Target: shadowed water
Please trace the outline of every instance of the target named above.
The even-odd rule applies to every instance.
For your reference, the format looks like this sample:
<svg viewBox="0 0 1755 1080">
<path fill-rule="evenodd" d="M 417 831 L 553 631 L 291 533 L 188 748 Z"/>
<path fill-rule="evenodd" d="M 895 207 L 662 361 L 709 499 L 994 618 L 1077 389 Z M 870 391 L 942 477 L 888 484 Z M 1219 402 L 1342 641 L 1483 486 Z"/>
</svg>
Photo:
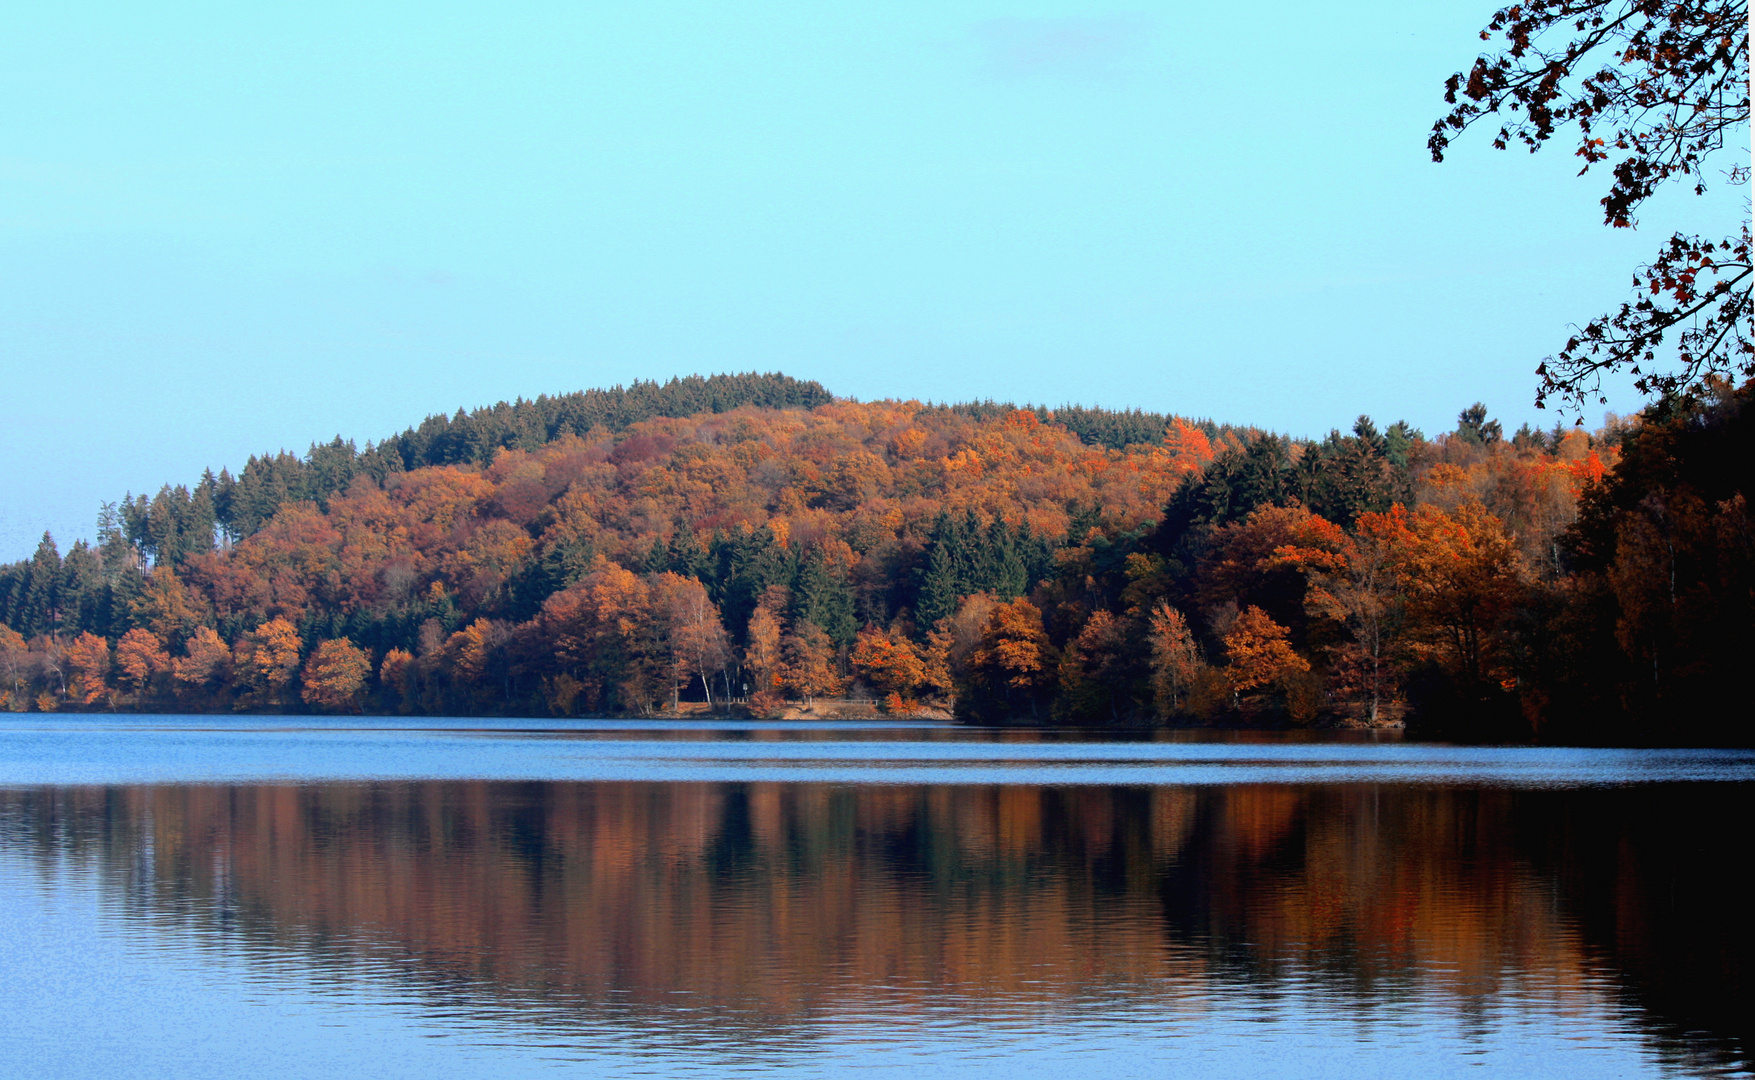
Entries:
<svg viewBox="0 0 1755 1080">
<path fill-rule="evenodd" d="M 1752 1075 L 1747 874 L 1755 759 L 1750 753 L 1479 748 L 1253 736 L 1221 741 L 899 724 L 776 729 L 759 725 L 419 723 L 21 717 L 0 728 L 0 1016 L 0 1059 L 37 1076 L 423 1075 L 722 1075 L 741 1072 L 1021 1075 L 1445 1075 L 1479 1070 L 1576 1076 Z"/>
</svg>

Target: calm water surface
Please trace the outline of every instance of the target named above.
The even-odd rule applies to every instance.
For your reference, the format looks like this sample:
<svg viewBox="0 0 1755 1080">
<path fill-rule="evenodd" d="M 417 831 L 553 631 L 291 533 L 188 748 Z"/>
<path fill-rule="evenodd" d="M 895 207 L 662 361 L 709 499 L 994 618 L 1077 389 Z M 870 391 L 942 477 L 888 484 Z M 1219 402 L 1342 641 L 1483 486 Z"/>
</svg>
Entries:
<svg viewBox="0 0 1755 1080">
<path fill-rule="evenodd" d="M 24 716 L 0 724 L 0 1074 L 54 1077 L 659 1075 L 1324 1076 L 1750 1076 L 1755 1035 L 1748 877 L 1755 755 L 1743 752 L 1463 748 L 1363 740 L 999 731 L 912 724 L 774 725 Z"/>
</svg>

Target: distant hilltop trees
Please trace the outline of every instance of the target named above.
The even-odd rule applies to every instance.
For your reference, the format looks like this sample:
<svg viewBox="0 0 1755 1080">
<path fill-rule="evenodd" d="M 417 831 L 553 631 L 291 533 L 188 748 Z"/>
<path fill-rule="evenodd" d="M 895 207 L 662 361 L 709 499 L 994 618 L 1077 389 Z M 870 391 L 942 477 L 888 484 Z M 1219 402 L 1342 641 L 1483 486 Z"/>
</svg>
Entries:
<svg viewBox="0 0 1755 1080">
<path fill-rule="evenodd" d="M 534 450 L 567 435 L 586 436 L 599 429 L 616 434 L 649 419 L 726 412 L 738 408 L 811 409 L 835 399 L 820 384 L 777 374 L 746 373 L 674 378 L 666 382 L 636 381 L 629 385 L 498 404 L 448 416 L 440 413 L 361 452 L 339 437 L 327 444 L 314 444 L 303 458 L 285 451 L 251 458 L 234 481 L 224 469 L 182 494 L 195 535 L 205 537 L 209 501 L 213 522 L 228 540 L 252 535 L 287 502 L 314 501 L 320 506 L 362 474 L 381 484 L 392 474 L 440 465 L 487 464 L 501 449 Z M 136 534 L 152 537 L 145 520 L 152 510 L 144 495 L 123 505 L 124 523 Z M 169 490 L 174 515 L 180 489 Z"/>
<path fill-rule="evenodd" d="M 311 446 L 303 457 L 283 450 L 250 458 L 235 479 L 227 469 L 206 473 L 194 486 L 165 486 L 156 497 L 130 496 L 116 505 L 113 521 L 149 560 L 163 553 L 173 562 L 215 537 L 222 545 L 254 534 L 287 503 L 310 501 L 325 509 L 331 495 L 345 491 L 356 476 L 366 475 L 382 485 L 391 474 L 432 466 L 490 463 L 499 450 L 535 450 L 567 435 L 586 436 L 598 430 L 619 434 L 646 420 L 723 413 L 740 408 L 811 410 L 836 399 L 820 383 L 754 372 L 675 378 L 498 404 L 452 415 L 434 414 L 419 424 L 360 451 L 354 442 L 340 438 Z M 1173 418 L 1163 414 L 1071 406 L 1027 406 L 1042 422 L 1059 424 L 1088 445 L 1117 449 L 1160 443 Z M 1016 405 L 987 401 L 941 406 L 951 413 L 979 421 L 1016 411 Z M 1247 430 L 1198 421 L 1209 440 Z"/>
</svg>

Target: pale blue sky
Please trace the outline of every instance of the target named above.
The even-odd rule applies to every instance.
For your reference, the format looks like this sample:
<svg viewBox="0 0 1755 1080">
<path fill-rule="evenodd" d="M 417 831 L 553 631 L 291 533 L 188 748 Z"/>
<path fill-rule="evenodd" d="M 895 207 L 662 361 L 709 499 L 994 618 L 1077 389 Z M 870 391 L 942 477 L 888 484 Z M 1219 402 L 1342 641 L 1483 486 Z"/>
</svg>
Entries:
<svg viewBox="0 0 1755 1080">
<path fill-rule="evenodd" d="M 90 533 L 98 502 L 339 433 L 363 442 L 456 407 L 690 372 L 781 370 L 858 398 L 1004 399 L 1143 407 L 1316 435 L 1363 412 L 1439 430 L 1479 398 L 1512 426 L 1534 419 L 1532 367 L 1580 322 L 1623 298 L 1629 271 L 1675 225 L 1712 227 L 1705 201 L 1669 197 L 1632 233 L 1603 229 L 1595 206 L 1606 178 L 1578 178 L 1565 146 L 1530 158 L 1467 137 L 1441 167 L 1423 147 L 1447 74 L 1469 64 L 1492 2 L 1300 4 L 848 3 L 87 4 L 74 1 L 11 8 L 0 47 L 0 344 L 7 404 L 0 432 L 0 559 L 27 555 L 45 526 L 64 541 Z"/>
</svg>

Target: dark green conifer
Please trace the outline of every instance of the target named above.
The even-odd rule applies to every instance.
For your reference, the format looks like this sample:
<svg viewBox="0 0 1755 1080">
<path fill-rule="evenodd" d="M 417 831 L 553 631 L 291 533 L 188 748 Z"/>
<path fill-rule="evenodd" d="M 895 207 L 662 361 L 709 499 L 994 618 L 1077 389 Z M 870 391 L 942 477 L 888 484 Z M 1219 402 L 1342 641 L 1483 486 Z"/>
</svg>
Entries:
<svg viewBox="0 0 1755 1080">
<path fill-rule="evenodd" d="M 21 596 L 14 606 L 13 628 L 28 638 L 43 634 L 54 634 L 60 629 L 61 611 L 62 560 L 52 535 L 46 530 L 31 560 Z"/>
<path fill-rule="evenodd" d="M 1459 415 L 1456 436 L 1464 441 L 1476 445 L 1491 445 L 1501 440 L 1502 428 L 1498 421 L 1489 419 L 1487 407 L 1482 403 L 1478 402 L 1463 410 Z"/>
<path fill-rule="evenodd" d="M 63 612 L 63 630 L 70 635 L 88 631 L 106 637 L 110 636 L 110 589 L 105 579 L 99 555 L 84 539 L 74 542 L 63 559 L 59 593 Z"/>
<path fill-rule="evenodd" d="M 940 619 L 954 614 L 962 597 L 968 559 L 967 542 L 963 530 L 946 514 L 941 512 L 935 521 L 929 540 L 925 569 L 922 577 L 915 608 L 917 626 L 927 631 Z"/>
<path fill-rule="evenodd" d="M 805 621 L 820 627 L 838 647 L 850 647 L 858 631 L 853 591 L 843 568 L 831 567 L 820 551 L 806 558 L 800 568 L 792 593 L 792 614 L 794 622 Z"/>
<path fill-rule="evenodd" d="M 694 577 L 704 582 L 714 576 L 711 560 L 708 552 L 699 542 L 692 528 L 686 520 L 678 519 L 667 547 L 667 561 L 665 569 L 683 576 Z"/>
<path fill-rule="evenodd" d="M 642 571 L 649 574 L 657 574 L 671 570 L 671 551 L 670 546 L 662 536 L 655 538 L 642 563 Z"/>
<path fill-rule="evenodd" d="M 794 555 L 790 548 L 779 543 L 771 530 L 764 526 L 755 529 L 714 535 L 709 545 L 710 576 L 703 579 L 714 602 L 719 605 L 726 629 L 741 645 L 747 632 L 748 621 L 765 591 L 772 585 L 790 586 L 798 571 Z"/>
</svg>

